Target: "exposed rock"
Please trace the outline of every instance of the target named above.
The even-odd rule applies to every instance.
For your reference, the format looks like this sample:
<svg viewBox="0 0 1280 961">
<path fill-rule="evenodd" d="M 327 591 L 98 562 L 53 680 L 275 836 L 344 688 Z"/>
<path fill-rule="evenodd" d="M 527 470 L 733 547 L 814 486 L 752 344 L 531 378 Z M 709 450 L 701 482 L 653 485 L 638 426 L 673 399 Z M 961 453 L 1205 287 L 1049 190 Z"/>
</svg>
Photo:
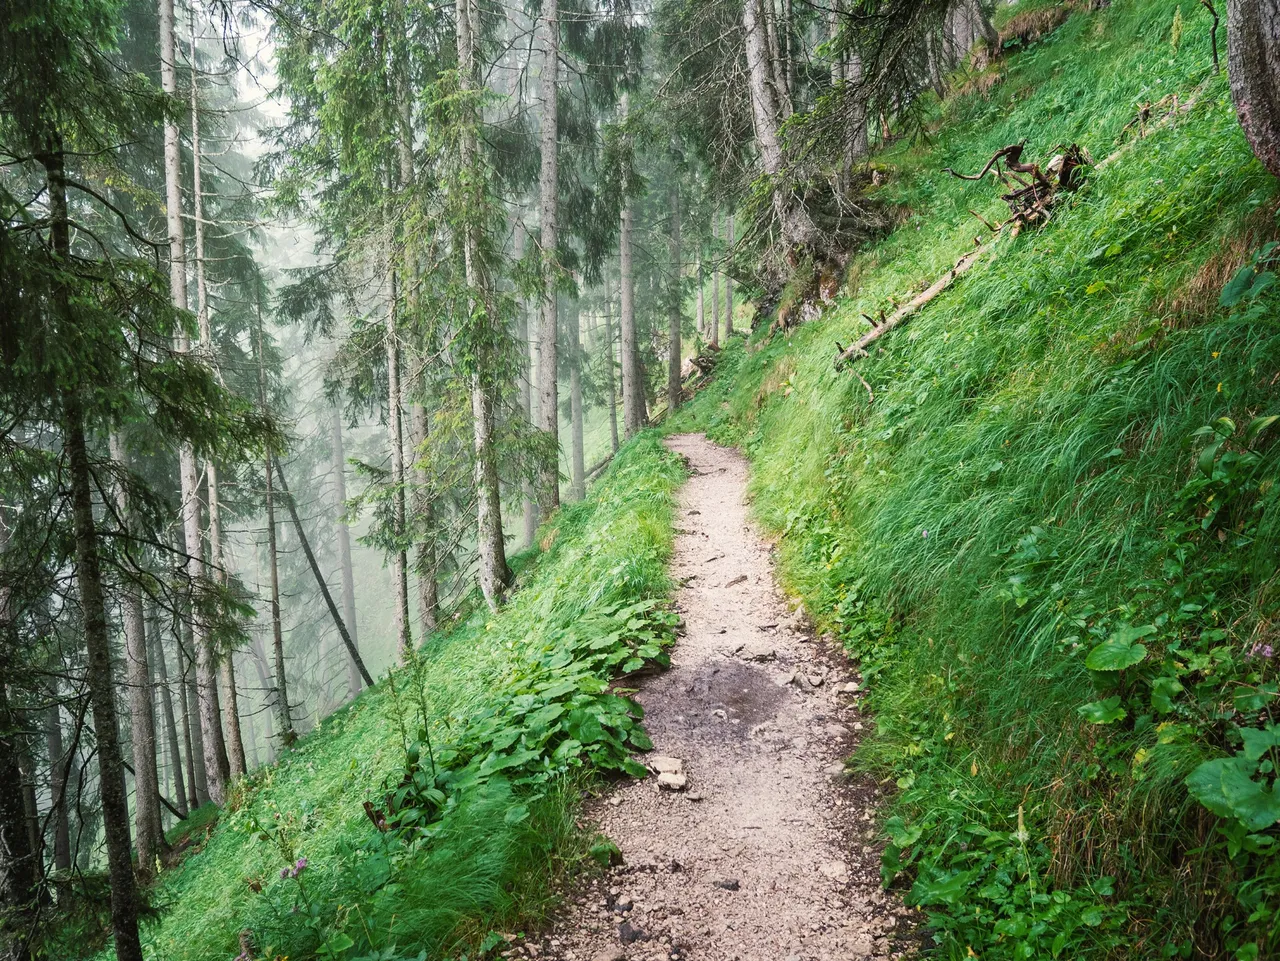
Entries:
<svg viewBox="0 0 1280 961">
<path fill-rule="evenodd" d="M 842 861 L 833 860 L 821 863 L 818 866 L 819 873 L 833 880 L 843 881 L 848 879 L 849 875 L 849 870 L 847 865 Z"/>
<path fill-rule="evenodd" d="M 646 937 L 645 932 L 638 928 L 633 926 L 629 921 L 624 920 L 619 926 L 618 931 L 618 935 L 623 944 L 631 944 L 643 939 Z"/>
<path fill-rule="evenodd" d="M 740 888 L 740 882 L 736 879 L 723 879 L 715 883 L 716 887 L 729 891 L 738 891 Z"/>
<path fill-rule="evenodd" d="M 662 755 L 656 755 L 646 759 L 648 767 L 656 774 L 683 774 L 683 761 L 679 758 Z"/>
<path fill-rule="evenodd" d="M 678 773 L 662 772 L 657 777 L 657 783 L 659 788 L 672 791 L 683 791 L 686 787 L 688 783 L 688 777 L 682 773 Z"/>
</svg>

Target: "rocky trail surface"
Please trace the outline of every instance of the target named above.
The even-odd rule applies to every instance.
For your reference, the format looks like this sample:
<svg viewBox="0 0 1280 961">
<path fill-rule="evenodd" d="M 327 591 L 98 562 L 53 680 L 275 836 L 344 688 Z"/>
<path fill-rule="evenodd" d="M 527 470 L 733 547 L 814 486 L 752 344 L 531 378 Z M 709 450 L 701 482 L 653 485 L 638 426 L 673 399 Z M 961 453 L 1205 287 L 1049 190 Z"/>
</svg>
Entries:
<svg viewBox="0 0 1280 961">
<path fill-rule="evenodd" d="M 589 805 L 587 815 L 621 851 L 622 863 L 570 895 L 568 908 L 547 936 L 507 954 L 578 961 L 732 961 L 809 961 L 900 957 L 911 938 L 907 912 L 880 888 L 872 808 L 877 789 L 843 776 L 843 760 L 852 753 L 858 736 L 857 684 L 843 655 L 812 636 L 802 614 L 790 612 L 773 579 L 770 549 L 749 524 L 744 498 L 747 470 L 741 456 L 697 434 L 671 437 L 668 445 L 687 460 L 692 475 L 682 492 L 672 571 L 685 630 L 672 651 L 671 669 L 642 683 L 639 695 L 655 750 L 643 758 L 656 776 L 621 784 Z"/>
</svg>

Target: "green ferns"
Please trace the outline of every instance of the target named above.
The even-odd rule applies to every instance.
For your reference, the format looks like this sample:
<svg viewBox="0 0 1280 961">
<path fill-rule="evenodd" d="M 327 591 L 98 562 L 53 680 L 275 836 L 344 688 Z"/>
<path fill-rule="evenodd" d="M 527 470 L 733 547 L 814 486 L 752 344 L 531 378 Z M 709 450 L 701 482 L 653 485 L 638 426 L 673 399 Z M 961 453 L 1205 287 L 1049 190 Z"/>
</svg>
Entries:
<svg viewBox="0 0 1280 961">
<path fill-rule="evenodd" d="M 817 620 L 859 658 L 877 728 L 856 757 L 863 769 L 898 785 L 886 816 L 885 878 L 927 911 L 943 958 L 1268 957 L 1280 950 L 1274 904 L 1280 903 L 1280 830 L 1257 810 L 1274 804 L 1275 746 L 1262 749 L 1277 709 L 1273 627 L 1280 520 L 1275 443 L 1280 336 L 1266 240 L 1275 233 L 1276 186 L 1253 159 L 1235 120 L 1223 77 L 1212 74 L 1205 18 L 1186 7 L 1177 49 L 1168 42 L 1174 9 L 1151 0 L 1124 0 L 1096 13 L 1076 12 L 1057 32 L 1009 59 L 1002 84 L 940 104 L 928 145 L 898 144 L 877 160 L 891 175 L 881 193 L 914 213 L 891 237 L 853 259 L 846 294 L 823 318 L 777 338 L 730 345 L 714 382 L 676 423 L 742 446 L 755 462 L 751 491 L 757 516 L 780 536 L 781 574 Z M 998 239 L 995 252 L 856 364 L 876 395 L 833 366 L 834 344 L 854 341 L 873 317 L 942 275 L 984 230 L 968 208 L 992 219 L 1000 209 L 988 185 L 951 180 L 940 168 L 977 170 L 998 147 L 1024 139 L 1036 159 L 1076 141 L 1100 159 L 1128 144 L 1040 229 Z M 1129 125 L 1138 105 L 1175 95 L 1191 107 L 1141 140 Z"/>
<path fill-rule="evenodd" d="M 414 663 L 330 718 L 280 761 L 242 785 L 201 849 L 160 881 L 153 897 L 162 912 L 145 929 L 147 954 L 167 961 L 231 959 L 241 950 L 240 931 L 253 941 L 254 957 L 358 959 L 444 958 L 480 948 L 491 931 L 514 929 L 545 914 L 553 902 L 553 881 L 589 853 L 572 820 L 582 781 L 594 771 L 622 770 L 641 775 L 629 752 L 648 747 L 636 705 L 609 680 L 664 658 L 675 617 L 662 606 L 669 589 L 666 566 L 673 536 L 674 492 L 685 473 L 652 433 L 629 443 L 585 502 L 563 508 L 541 531 L 546 550 L 525 572 L 521 588 L 496 616 L 482 611 L 444 635 L 431 638 Z"/>
</svg>

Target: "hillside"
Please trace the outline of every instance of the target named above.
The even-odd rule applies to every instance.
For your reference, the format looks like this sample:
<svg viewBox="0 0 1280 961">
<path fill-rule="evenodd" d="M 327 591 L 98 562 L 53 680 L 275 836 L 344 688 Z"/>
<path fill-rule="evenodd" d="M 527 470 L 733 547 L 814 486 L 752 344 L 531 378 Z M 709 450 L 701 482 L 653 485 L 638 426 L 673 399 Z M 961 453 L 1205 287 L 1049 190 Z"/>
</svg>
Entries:
<svg viewBox="0 0 1280 961">
<path fill-rule="evenodd" d="M 1274 414 L 1280 349 L 1266 243 L 1276 236 L 1277 185 L 1255 162 L 1236 123 L 1223 76 L 1212 73 L 1207 16 L 1174 5 L 1134 0 L 1072 15 L 1058 30 L 935 107 L 921 136 L 889 148 L 873 161 L 888 177 L 878 196 L 905 209 L 901 228 L 851 261 L 837 300 L 818 319 L 772 337 L 763 329 L 724 352 L 712 383 L 677 420 L 749 453 L 756 515 L 779 538 L 781 576 L 814 618 L 859 660 L 877 723 L 852 764 L 898 786 L 884 815 L 884 878 L 928 910 L 942 957 L 1268 957 L 1276 954 L 1277 864 L 1270 788 L 1275 672 L 1272 656 L 1276 551 L 1274 448 L 1260 416 Z M 993 222 L 1008 214 L 991 185 L 954 179 L 941 170 L 978 171 L 1001 146 L 1024 140 L 1037 163 L 1075 142 L 1106 163 L 1042 228 L 1002 236 L 970 272 L 854 363 L 867 386 L 832 360 L 877 317 L 944 274 L 987 230 L 968 209 Z M 1146 124 L 1133 123 L 1142 104 L 1152 104 Z"/>
</svg>

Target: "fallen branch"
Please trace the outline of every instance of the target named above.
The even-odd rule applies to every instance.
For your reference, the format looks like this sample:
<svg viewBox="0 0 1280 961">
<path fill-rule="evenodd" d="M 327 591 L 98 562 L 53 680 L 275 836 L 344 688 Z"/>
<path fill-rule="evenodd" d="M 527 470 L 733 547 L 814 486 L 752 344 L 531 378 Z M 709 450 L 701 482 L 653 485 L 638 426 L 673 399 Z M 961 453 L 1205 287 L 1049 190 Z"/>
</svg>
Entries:
<svg viewBox="0 0 1280 961">
<path fill-rule="evenodd" d="M 952 269 L 921 293 L 889 315 L 880 326 L 874 328 L 853 344 L 838 353 L 836 361 L 837 367 L 867 353 L 866 348 L 884 334 L 901 324 L 921 308 L 928 304 L 966 272 L 984 255 L 994 249 L 994 244 L 988 244 L 962 256 Z"/>
</svg>

